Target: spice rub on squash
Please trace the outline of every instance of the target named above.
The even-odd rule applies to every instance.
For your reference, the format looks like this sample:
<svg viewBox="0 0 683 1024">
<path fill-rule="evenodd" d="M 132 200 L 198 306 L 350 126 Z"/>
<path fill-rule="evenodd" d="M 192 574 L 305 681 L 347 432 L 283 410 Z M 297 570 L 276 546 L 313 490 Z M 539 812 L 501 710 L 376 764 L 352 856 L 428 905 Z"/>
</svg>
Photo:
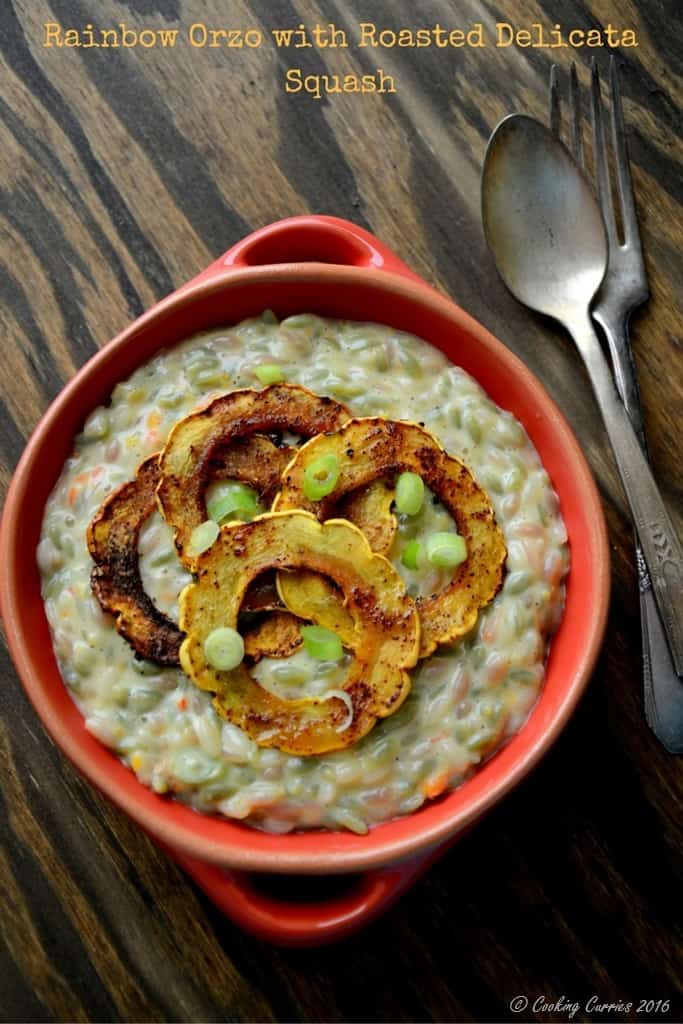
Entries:
<svg viewBox="0 0 683 1024">
<path fill-rule="evenodd" d="M 467 545 L 467 558 L 454 572 L 453 579 L 438 593 L 416 598 L 421 624 L 421 658 L 430 655 L 438 644 L 453 642 L 468 632 L 475 624 L 480 610 L 492 600 L 502 585 L 506 555 L 505 542 L 488 497 L 464 463 L 445 452 L 434 436 L 417 424 L 374 417 L 351 419 L 336 432 L 313 438 L 300 448 L 286 469 L 273 507 L 280 511 L 297 508 L 309 511 L 322 521 L 339 514 L 340 504 L 354 494 L 361 494 L 361 500 L 369 500 L 369 485 L 376 480 L 408 471 L 418 474 L 450 513 Z M 305 470 L 315 460 L 330 454 L 338 460 L 339 473 L 334 489 L 321 501 L 311 501 L 305 496 L 304 481 Z M 388 505 L 375 503 L 380 519 L 374 528 L 382 546 L 390 526 L 386 525 L 392 514 Z M 291 579 L 281 594 L 291 610 L 301 609 L 304 603 L 293 596 L 296 579 Z M 329 604 L 337 602 L 337 595 L 330 593 Z"/>
<path fill-rule="evenodd" d="M 282 610 L 274 610 L 255 624 L 242 631 L 245 653 L 254 663 L 263 657 L 276 658 L 285 658 L 292 654 L 302 645 L 303 641 L 300 629 L 302 622 L 295 614 Z"/>
<path fill-rule="evenodd" d="M 145 521 L 156 509 L 156 489 L 160 480 L 159 457 L 158 452 L 141 463 L 134 480 L 123 485 L 105 499 L 87 528 L 87 545 L 94 564 L 91 574 L 91 588 L 102 609 L 114 616 L 116 629 L 139 656 L 168 667 L 179 667 L 179 650 L 184 634 L 170 618 L 159 610 L 144 589 L 139 569 L 138 546 L 140 531 Z M 277 452 L 276 446 L 266 437 L 253 436 L 243 446 L 237 442 L 224 452 L 216 476 L 240 479 L 256 487 L 262 486 L 270 494 L 279 481 L 282 456 L 271 457 L 270 447 Z M 286 615 L 276 588 L 274 574 L 265 574 L 246 592 L 242 612 Z M 259 630 L 252 630 L 249 637 L 249 653 L 256 660 L 278 650 L 293 650 L 291 624 L 287 643 L 283 637 L 283 621 L 281 617 L 270 624 L 265 618 Z M 258 462 L 253 457 L 266 455 L 266 460 Z"/>
<path fill-rule="evenodd" d="M 277 446 L 269 437 L 257 434 L 247 437 L 237 437 L 214 462 L 212 469 L 212 479 L 229 479 L 241 482 L 255 489 L 263 503 L 269 507 L 278 489 L 282 473 L 293 456 L 295 450 L 286 445 Z"/>
<path fill-rule="evenodd" d="M 156 453 L 139 466 L 135 479 L 123 485 L 106 498 L 87 528 L 87 545 L 94 563 L 91 575 L 91 587 L 102 609 L 114 616 L 116 629 L 124 637 L 139 656 L 167 666 L 178 666 L 179 650 L 183 635 L 174 622 L 158 609 L 144 589 L 140 575 L 138 561 L 138 541 L 142 525 L 156 507 L 155 492 L 160 478 L 158 457 Z"/>
<path fill-rule="evenodd" d="M 184 588 L 180 600 L 180 627 L 188 633 L 179 651 L 182 668 L 198 687 L 214 694 L 213 704 L 223 717 L 244 729 L 258 744 L 298 755 L 319 754 L 348 747 L 370 731 L 376 721 L 395 712 L 411 689 L 409 671 L 418 658 L 420 629 L 417 612 L 398 573 L 384 557 L 372 552 L 364 535 L 349 522 L 335 519 L 321 524 L 309 512 L 270 512 L 245 524 L 224 525 L 214 545 L 196 560 L 197 581 Z M 303 569 L 329 577 L 341 592 L 354 629 L 345 639 L 353 657 L 342 689 L 320 697 L 285 700 L 265 689 L 251 676 L 244 662 L 230 671 L 217 671 L 208 662 L 203 645 L 213 629 L 226 626 L 235 628 L 246 589 L 258 575 L 273 566 L 282 572 Z"/>
<path fill-rule="evenodd" d="M 204 495 L 209 484 L 222 470 L 224 453 L 239 440 L 265 434 L 287 431 L 309 438 L 324 432 L 335 430 L 350 417 L 349 411 L 340 403 L 326 397 L 319 397 L 300 385 L 277 383 L 259 390 L 248 389 L 231 392 L 212 401 L 205 407 L 189 415 L 174 426 L 160 457 L 161 477 L 157 491 L 157 497 L 162 514 L 174 530 L 176 547 L 182 562 L 192 567 L 195 561 L 187 554 L 187 547 L 194 529 L 207 518 Z M 261 492 L 263 499 L 272 498 L 273 481 L 269 475 L 268 487 Z M 278 478 L 284 466 L 280 456 L 272 463 Z M 241 476 L 242 481 L 249 482 L 247 476 Z M 259 489 L 255 479 L 251 482 Z"/>
<path fill-rule="evenodd" d="M 91 581 L 92 589 L 102 608 L 115 616 L 117 629 L 139 655 L 166 666 L 178 666 L 178 653 L 183 634 L 171 619 L 158 610 L 144 590 L 139 571 L 137 547 L 141 526 L 156 507 L 155 491 L 161 482 L 160 457 L 156 453 L 141 466 L 135 481 L 125 485 L 103 503 L 88 529 L 88 545 L 95 564 Z M 275 444 L 270 438 L 252 430 L 242 431 L 240 427 L 227 441 L 212 447 L 208 459 L 207 484 L 214 479 L 234 479 L 255 487 L 263 503 L 270 504 L 277 489 L 282 472 L 292 456 L 293 449 Z M 244 396 L 259 396 L 256 405 L 261 413 L 267 408 L 266 428 L 274 430 L 284 430 L 282 410 L 277 411 L 285 396 L 291 400 L 292 391 L 296 392 L 295 409 L 288 414 L 287 423 L 293 423 L 291 429 L 308 436 L 319 428 L 336 426 L 350 415 L 344 407 L 330 399 L 322 399 L 297 386 L 281 385 L 263 392 L 235 392 L 226 397 L 243 428 L 245 416 Z M 258 600 L 264 596 L 253 590 L 245 599 L 244 611 L 274 610 L 283 607 L 272 586 L 269 606 L 258 608 Z M 273 625 L 253 633 L 250 639 L 250 651 L 256 660 L 265 655 L 274 645 L 259 651 L 258 644 L 267 637 L 266 629 L 282 628 L 282 620 L 275 620 Z M 176 513 L 191 509 L 191 493 L 186 496 L 176 488 L 173 492 Z M 201 491 L 202 512 L 200 522 L 206 518 Z M 203 415 L 204 410 L 187 418 Z"/>
<path fill-rule="evenodd" d="M 355 629 L 354 619 L 346 607 L 343 591 L 328 577 L 309 570 L 300 570 L 296 572 L 281 572 L 277 574 L 277 590 L 286 608 L 295 616 L 312 621 L 338 635 L 344 646 L 351 648 Z"/>
<path fill-rule="evenodd" d="M 366 536 L 373 550 L 385 554 L 390 550 L 397 527 L 397 519 L 392 510 L 395 490 L 391 479 L 381 478 L 371 482 L 367 487 L 355 490 L 341 500 L 336 511 L 339 516 L 353 522 Z"/>
</svg>

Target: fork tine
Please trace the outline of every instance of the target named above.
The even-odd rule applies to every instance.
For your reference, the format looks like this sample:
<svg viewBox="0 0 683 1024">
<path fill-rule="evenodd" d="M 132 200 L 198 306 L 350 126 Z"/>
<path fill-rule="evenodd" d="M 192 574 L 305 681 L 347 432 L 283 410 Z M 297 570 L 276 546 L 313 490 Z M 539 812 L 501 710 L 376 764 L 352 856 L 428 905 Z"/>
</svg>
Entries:
<svg viewBox="0 0 683 1024">
<path fill-rule="evenodd" d="M 599 75 L 595 58 L 591 61 L 592 83 L 592 119 L 594 158 L 598 189 L 598 196 L 609 241 L 611 246 L 619 244 L 617 236 L 609 174 L 609 170 L 605 143 L 603 117 Z"/>
<path fill-rule="evenodd" d="M 551 132 L 559 139 L 561 135 L 561 115 L 559 91 L 559 65 L 553 64 L 550 71 L 549 121 Z"/>
<path fill-rule="evenodd" d="M 581 124 L 581 102 L 577 71 L 575 62 L 572 60 L 570 76 L 570 97 L 572 116 L 572 145 L 574 157 L 579 166 L 583 167 L 584 163 Z"/>
<path fill-rule="evenodd" d="M 615 157 L 617 184 L 620 201 L 625 242 L 634 241 L 640 244 L 640 240 L 634 194 L 629 161 L 618 77 L 618 72 L 615 56 L 610 55 L 611 120 Z"/>
</svg>

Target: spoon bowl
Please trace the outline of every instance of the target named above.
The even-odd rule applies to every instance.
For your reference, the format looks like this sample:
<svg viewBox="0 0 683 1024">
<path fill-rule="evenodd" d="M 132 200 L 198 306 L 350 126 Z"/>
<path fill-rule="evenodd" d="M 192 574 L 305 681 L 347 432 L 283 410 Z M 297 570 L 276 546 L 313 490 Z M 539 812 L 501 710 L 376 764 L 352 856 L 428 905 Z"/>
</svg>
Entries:
<svg viewBox="0 0 683 1024">
<path fill-rule="evenodd" d="M 482 178 L 482 215 L 486 237 L 502 278 L 513 295 L 525 305 L 560 322 L 570 333 L 585 364 L 601 412 L 640 541 L 677 674 L 683 677 L 683 549 L 631 422 L 618 395 L 590 315 L 590 306 L 607 270 L 608 243 L 602 215 L 586 178 L 563 144 L 544 125 L 525 115 L 511 115 L 498 124 L 487 147 Z"/>
<path fill-rule="evenodd" d="M 490 139 L 485 156 L 482 181 L 482 212 L 485 235 L 505 284 L 522 303 L 565 324 L 576 319 L 576 307 L 587 307 L 602 282 L 608 263 L 608 244 L 601 213 L 588 182 L 565 147 L 544 125 L 525 115 L 513 114 L 500 121 Z"/>
</svg>

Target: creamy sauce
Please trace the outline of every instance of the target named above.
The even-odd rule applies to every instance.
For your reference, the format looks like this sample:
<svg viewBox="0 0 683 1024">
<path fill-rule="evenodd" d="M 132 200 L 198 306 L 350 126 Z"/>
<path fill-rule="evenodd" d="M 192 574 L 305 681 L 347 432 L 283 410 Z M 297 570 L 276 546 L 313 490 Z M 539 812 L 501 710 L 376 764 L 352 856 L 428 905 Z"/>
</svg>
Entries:
<svg viewBox="0 0 683 1024">
<path fill-rule="evenodd" d="M 476 382 L 425 341 L 383 326 L 299 315 L 278 323 L 270 312 L 234 327 L 205 332 L 159 354 L 114 388 L 110 404 L 91 413 L 47 504 L 38 555 L 44 600 L 60 671 L 91 732 L 120 755 L 143 782 L 159 793 L 170 793 L 199 811 L 221 813 L 276 833 L 313 826 L 365 832 L 370 826 L 416 810 L 425 800 L 457 785 L 524 723 L 542 685 L 548 637 L 561 618 L 568 561 L 567 537 L 555 492 L 531 442 L 515 418 L 492 403 Z M 508 548 L 505 585 L 468 636 L 453 646 L 440 648 L 412 671 L 412 691 L 402 708 L 349 750 L 303 759 L 261 747 L 214 711 L 209 695 L 196 689 L 179 669 L 166 669 L 138 659 L 91 595 L 85 529 L 106 495 L 133 476 L 141 460 L 161 448 L 173 424 L 215 395 L 238 388 L 258 386 L 256 367 L 279 363 L 287 380 L 344 402 L 355 415 L 379 415 L 425 423 L 448 452 L 463 460 L 489 494 Z M 190 578 L 175 556 L 170 529 L 155 512 L 142 528 L 138 549 L 143 583 L 158 607 L 177 620 L 179 593 Z M 263 685 L 286 697 L 329 692 L 343 683 L 347 662 L 316 662 L 301 649 L 287 659 L 260 661 L 253 673 Z M 406 570 L 400 555 L 409 539 L 455 526 L 436 497 L 430 494 L 416 517 L 402 517 L 390 556 L 413 595 L 435 591 L 448 580 L 445 570 Z"/>
</svg>

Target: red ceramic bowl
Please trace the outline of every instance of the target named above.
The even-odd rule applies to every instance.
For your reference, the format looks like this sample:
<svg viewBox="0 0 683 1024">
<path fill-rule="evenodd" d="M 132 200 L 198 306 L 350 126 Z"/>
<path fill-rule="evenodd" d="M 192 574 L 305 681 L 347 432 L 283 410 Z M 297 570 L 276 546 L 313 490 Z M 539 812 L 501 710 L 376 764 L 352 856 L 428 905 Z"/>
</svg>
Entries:
<svg viewBox="0 0 683 1024">
<path fill-rule="evenodd" d="M 195 279 L 148 311 L 91 359 L 55 400 L 31 437 L 11 483 L 2 521 L 0 559 L 5 571 L 0 584 L 0 604 L 12 657 L 28 694 L 51 736 L 86 776 L 186 865 L 212 896 L 243 925 L 264 936 L 294 943 L 346 931 L 392 898 L 429 859 L 520 781 L 557 737 L 585 688 L 601 643 L 608 605 L 609 563 L 604 520 L 594 481 L 574 436 L 556 405 L 524 364 L 471 317 L 427 285 L 370 234 L 352 224 L 334 218 L 309 216 L 280 221 L 249 236 Z M 257 314 L 269 307 L 282 316 L 308 310 L 326 316 L 376 321 L 415 334 L 433 343 L 478 380 L 492 399 L 523 422 L 557 490 L 572 548 L 564 619 L 552 642 L 546 680 L 539 700 L 524 727 L 462 787 L 404 818 L 376 827 L 364 836 L 332 831 L 271 835 L 228 820 L 199 814 L 144 787 L 116 756 L 89 734 L 58 673 L 42 602 L 35 556 L 45 504 L 85 417 L 108 397 L 114 385 L 162 347 L 171 345 L 192 333 Z M 307 874 L 365 872 L 352 893 L 324 904 L 292 908 L 258 893 L 246 876 L 233 870 Z"/>
</svg>

